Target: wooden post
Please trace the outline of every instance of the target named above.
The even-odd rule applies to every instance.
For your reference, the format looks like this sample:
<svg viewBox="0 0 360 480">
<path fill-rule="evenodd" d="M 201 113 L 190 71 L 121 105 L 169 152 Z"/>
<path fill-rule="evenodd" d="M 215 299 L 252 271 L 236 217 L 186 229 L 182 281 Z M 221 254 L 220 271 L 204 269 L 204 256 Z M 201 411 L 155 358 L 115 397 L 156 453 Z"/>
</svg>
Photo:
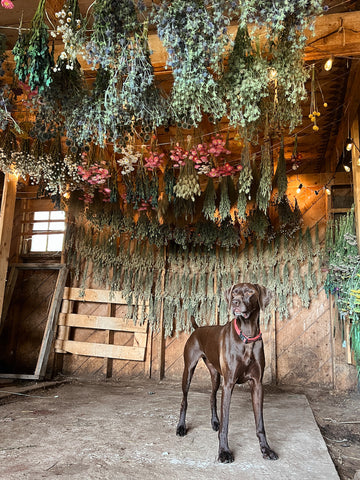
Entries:
<svg viewBox="0 0 360 480">
<path fill-rule="evenodd" d="M 352 169 L 353 173 L 354 193 L 355 215 L 356 229 L 357 243 L 360 247 L 360 165 L 358 165 L 359 162 L 360 152 L 358 149 L 360 148 L 359 139 L 359 119 L 357 114 L 353 123 L 351 127 L 351 134 L 354 144 L 352 151 Z"/>
<path fill-rule="evenodd" d="M 0 314 L 2 311 L 3 307 L 6 282 L 9 258 L 10 247 L 12 234 L 16 198 L 17 180 L 17 176 L 12 174 L 7 173 L 5 176 L 2 197 L 0 217 Z"/>
</svg>

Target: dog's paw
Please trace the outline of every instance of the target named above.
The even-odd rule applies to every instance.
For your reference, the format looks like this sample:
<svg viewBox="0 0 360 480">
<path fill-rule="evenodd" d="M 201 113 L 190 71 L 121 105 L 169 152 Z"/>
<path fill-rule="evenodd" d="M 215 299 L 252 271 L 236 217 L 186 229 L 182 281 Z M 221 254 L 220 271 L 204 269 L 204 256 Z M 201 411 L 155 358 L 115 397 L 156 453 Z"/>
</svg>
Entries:
<svg viewBox="0 0 360 480">
<path fill-rule="evenodd" d="M 221 451 L 220 450 L 218 460 L 222 463 L 231 463 L 234 461 L 234 457 L 230 451 L 223 451 L 225 450 Z"/>
<path fill-rule="evenodd" d="M 178 425 L 176 431 L 176 435 L 182 437 L 186 435 L 187 431 L 186 427 L 184 426 L 186 425 Z"/>
<path fill-rule="evenodd" d="M 212 420 L 211 425 L 212 425 L 212 429 L 215 431 L 218 431 L 220 427 L 220 424 L 218 420 Z"/>
<path fill-rule="evenodd" d="M 264 459 L 272 460 L 276 460 L 278 459 L 278 455 L 273 451 L 269 448 L 268 447 L 264 447 L 261 449 L 262 453 Z"/>
</svg>

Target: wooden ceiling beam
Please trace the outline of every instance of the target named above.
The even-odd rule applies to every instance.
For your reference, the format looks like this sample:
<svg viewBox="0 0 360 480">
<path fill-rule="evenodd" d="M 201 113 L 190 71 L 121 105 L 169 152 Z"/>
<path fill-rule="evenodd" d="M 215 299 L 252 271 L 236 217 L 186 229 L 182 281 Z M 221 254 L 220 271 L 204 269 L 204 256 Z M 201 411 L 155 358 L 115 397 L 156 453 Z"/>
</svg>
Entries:
<svg viewBox="0 0 360 480">
<path fill-rule="evenodd" d="M 360 62 L 357 61 L 352 63 L 348 79 L 346 92 L 344 102 L 344 109 L 342 119 L 338 129 L 338 133 L 336 139 L 335 144 L 331 144 L 325 156 L 325 160 L 327 167 L 327 171 L 334 171 L 338 162 L 338 160 L 343 151 L 345 142 L 349 135 L 349 131 L 357 115 L 360 105 Z"/>
<path fill-rule="evenodd" d="M 314 34 L 307 32 L 308 39 L 305 54 L 305 60 L 308 61 L 325 58 L 331 56 L 352 57 L 360 55 L 360 11 L 346 12 L 321 16 L 316 19 Z"/>
</svg>

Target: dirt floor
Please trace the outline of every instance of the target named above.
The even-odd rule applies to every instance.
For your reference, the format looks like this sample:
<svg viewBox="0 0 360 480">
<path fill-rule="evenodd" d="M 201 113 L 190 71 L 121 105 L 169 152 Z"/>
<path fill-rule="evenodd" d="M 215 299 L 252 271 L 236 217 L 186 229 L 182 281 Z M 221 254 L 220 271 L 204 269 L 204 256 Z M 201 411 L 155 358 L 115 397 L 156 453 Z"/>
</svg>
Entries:
<svg viewBox="0 0 360 480">
<path fill-rule="evenodd" d="M 264 413 L 269 443 L 281 457 L 277 462 L 266 462 L 261 457 L 254 429 L 249 392 L 241 387 L 234 391 L 230 424 L 229 441 L 235 455 L 235 462 L 229 466 L 217 463 L 217 434 L 210 429 L 208 397 L 209 389 L 195 384 L 190 390 L 188 420 L 189 432 L 185 438 L 175 437 L 175 431 L 181 399 L 181 384 L 146 380 L 93 383 L 74 381 L 57 384 L 51 388 L 28 391 L 26 386 L 22 388 L 23 396 L 3 393 L 12 390 L 20 392 L 20 385 L 0 384 L 0 480 L 24 479 L 35 480 L 44 478 L 129 480 L 151 478 L 172 480 L 179 478 L 205 479 L 212 478 L 272 479 L 330 480 L 339 476 L 341 480 L 352 480 L 360 467 L 360 393 L 339 394 L 312 389 L 305 392 L 295 389 L 266 388 Z M 336 468 L 332 463 L 314 420 L 314 415 Z"/>
<path fill-rule="evenodd" d="M 353 480 L 356 472 L 359 472 L 357 478 L 360 478 L 360 392 L 341 393 L 329 392 L 314 390 L 307 390 L 306 395 L 316 420 L 327 446 L 332 459 L 336 467 L 341 480 Z"/>
</svg>

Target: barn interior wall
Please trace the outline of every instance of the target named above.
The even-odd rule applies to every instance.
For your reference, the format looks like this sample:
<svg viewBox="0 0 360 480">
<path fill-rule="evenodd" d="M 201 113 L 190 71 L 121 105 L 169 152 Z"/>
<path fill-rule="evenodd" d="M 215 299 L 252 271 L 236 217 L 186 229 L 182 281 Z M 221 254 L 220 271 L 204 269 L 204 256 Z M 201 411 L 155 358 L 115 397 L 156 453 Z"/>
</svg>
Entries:
<svg viewBox="0 0 360 480">
<path fill-rule="evenodd" d="M 278 315 L 273 315 L 270 322 L 262 327 L 263 332 L 267 365 L 264 378 L 265 383 L 290 385 L 319 386 L 346 390 L 355 388 L 357 381 L 356 369 L 349 358 L 348 345 L 344 345 L 343 332 L 337 322 L 331 301 L 322 289 L 312 301 L 309 309 L 302 308 L 299 299 L 295 297 L 289 317 L 285 320 L 279 320 Z M 182 332 L 163 339 L 160 331 L 149 332 L 148 336 L 145 361 L 113 360 L 69 354 L 59 354 L 51 356 L 48 368 L 49 375 L 60 372 L 67 376 L 118 379 L 125 376 L 164 378 L 180 381 L 183 367 L 182 351 L 189 334 Z M 17 357 L 23 370 L 36 360 L 36 348 L 31 348 L 31 341 L 35 346 L 35 339 L 42 335 L 44 324 L 40 319 L 35 304 L 46 310 L 44 306 L 51 296 L 54 287 L 52 282 L 43 280 L 41 288 L 37 288 L 33 279 L 27 278 L 27 285 L 34 289 L 27 295 L 34 311 L 30 314 L 26 306 L 24 315 L 16 316 L 16 305 L 23 305 L 24 300 L 15 291 L 12 309 L 8 320 L 12 318 L 12 333 L 18 341 L 22 338 L 20 332 L 27 331 L 27 346 L 24 351 L 32 351 L 32 359 L 25 352 L 21 360 L 23 346 L 18 348 Z M 327 200 L 325 195 L 313 202 L 304 203 L 304 227 L 314 227 L 318 222 L 321 240 L 324 241 L 327 209 Z M 71 332 L 72 338 L 81 341 L 104 342 L 104 331 L 75 329 Z M 17 203 L 15 215 L 14 234 L 12 241 L 12 250 L 14 253 L 19 246 L 20 221 L 23 217 L 20 210 L 24 208 L 24 201 Z M 88 304 L 80 307 L 82 313 L 94 315 L 107 315 L 104 306 Z M 198 381 L 209 384 L 209 375 L 204 365 L 199 365 L 196 374 Z M 127 344 L 129 333 L 115 333 L 114 343 Z M 9 369 L 19 368 L 19 363 L 9 364 L 9 358 L 0 360 Z M 90 273 L 86 288 L 105 288 L 94 284 Z M 17 290 L 25 294 L 24 285 L 19 285 Z M 23 261 L 20 255 L 19 260 Z"/>
</svg>

